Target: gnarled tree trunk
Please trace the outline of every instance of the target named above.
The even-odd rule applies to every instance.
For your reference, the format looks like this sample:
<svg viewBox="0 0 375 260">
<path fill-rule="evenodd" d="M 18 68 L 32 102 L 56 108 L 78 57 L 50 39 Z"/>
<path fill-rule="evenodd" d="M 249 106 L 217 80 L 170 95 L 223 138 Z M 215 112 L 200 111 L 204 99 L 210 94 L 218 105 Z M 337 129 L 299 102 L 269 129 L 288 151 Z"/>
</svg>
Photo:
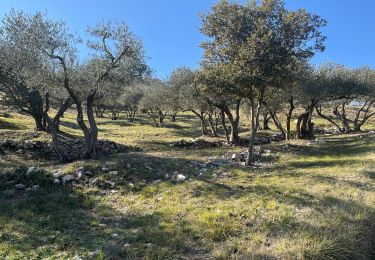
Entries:
<svg viewBox="0 0 375 260">
<path fill-rule="evenodd" d="M 66 156 L 64 152 L 60 149 L 58 141 L 58 137 L 57 133 L 58 131 L 58 127 L 60 119 L 68 108 L 72 105 L 73 101 L 69 98 L 63 102 L 60 107 L 53 119 L 49 118 L 48 111 L 45 111 L 44 117 L 47 123 L 48 127 L 48 131 L 51 135 L 52 139 L 52 144 L 53 148 L 59 159 L 59 161 L 64 161 L 66 160 Z"/>
<path fill-rule="evenodd" d="M 339 131 L 340 132 L 341 132 L 342 134 L 343 130 L 340 126 L 340 125 L 335 122 L 332 118 L 324 114 L 323 114 L 321 105 L 320 107 L 316 107 L 315 109 L 318 115 L 322 118 L 326 120 L 336 127 Z"/>
<path fill-rule="evenodd" d="M 30 107 L 29 110 L 29 114 L 33 117 L 35 124 L 35 130 L 38 131 L 44 131 L 46 130 L 44 126 L 43 125 L 43 117 L 44 113 L 43 104 L 43 100 L 40 94 L 39 90 L 38 90 L 32 89 L 34 90 L 31 90 L 28 96 L 28 102 Z"/>
<path fill-rule="evenodd" d="M 221 117 L 220 115 L 221 119 L 221 123 L 223 127 L 224 132 L 226 137 L 227 143 L 230 143 L 230 139 L 228 130 L 226 125 L 225 118 L 225 113 L 223 109 L 220 109 Z"/>
<path fill-rule="evenodd" d="M 202 111 L 198 112 L 195 110 L 190 110 L 200 119 L 201 127 L 201 132 L 202 136 L 208 135 L 207 134 L 207 128 L 205 123 L 205 119 L 204 112 Z"/>
<path fill-rule="evenodd" d="M 254 145 L 257 131 L 259 127 L 259 117 L 261 112 L 261 108 L 263 103 L 264 95 L 264 90 L 261 90 L 259 98 L 257 104 L 252 96 L 250 99 L 251 111 L 251 134 L 248 147 L 248 151 L 246 159 L 246 165 L 253 165 L 255 161 L 254 150 Z"/>
<path fill-rule="evenodd" d="M 272 117 L 268 115 L 270 114 L 266 112 L 264 113 L 263 114 L 263 130 L 271 130 L 269 126 L 269 121 L 271 118 Z"/>
<path fill-rule="evenodd" d="M 294 98 L 292 95 L 289 99 L 289 108 L 286 119 L 286 133 L 285 138 L 286 140 L 290 140 L 291 136 L 291 120 L 293 111 L 295 108 L 294 102 Z"/>
<path fill-rule="evenodd" d="M 304 113 L 303 113 L 298 117 L 296 131 L 297 129 L 297 135 L 299 139 L 313 139 L 314 137 L 314 125 L 312 121 L 312 116 L 314 109 L 314 108 L 318 102 L 319 101 L 313 99 L 308 106 Z"/>
<path fill-rule="evenodd" d="M 234 145 L 239 145 L 241 144 L 241 140 L 239 136 L 239 124 L 240 116 L 239 111 L 240 113 L 240 108 L 241 100 L 237 100 L 235 106 L 235 116 L 234 116 L 229 108 L 226 104 L 222 104 L 219 108 L 223 110 L 225 113 L 228 119 L 230 125 L 229 144 Z"/>
</svg>

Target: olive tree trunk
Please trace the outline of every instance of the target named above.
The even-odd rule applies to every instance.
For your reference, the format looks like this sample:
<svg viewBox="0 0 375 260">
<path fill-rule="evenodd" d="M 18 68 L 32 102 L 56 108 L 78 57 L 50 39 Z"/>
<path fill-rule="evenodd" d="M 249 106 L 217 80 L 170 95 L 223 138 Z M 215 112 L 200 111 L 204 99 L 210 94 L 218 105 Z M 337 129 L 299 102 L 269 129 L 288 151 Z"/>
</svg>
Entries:
<svg viewBox="0 0 375 260">
<path fill-rule="evenodd" d="M 285 138 L 286 140 L 290 140 L 291 138 L 291 120 L 293 112 L 293 111 L 295 108 L 294 102 L 294 98 L 292 95 L 289 99 L 289 107 L 286 119 L 286 131 Z"/>
<path fill-rule="evenodd" d="M 69 98 L 63 102 L 60 107 L 53 119 L 49 118 L 48 111 L 45 111 L 44 117 L 47 123 L 48 128 L 48 132 L 51 134 L 53 148 L 59 159 L 59 161 L 64 161 L 66 160 L 66 156 L 65 152 L 61 148 L 60 150 L 59 144 L 58 135 L 57 135 L 60 119 L 68 108 L 72 105 L 73 101 Z"/>
<path fill-rule="evenodd" d="M 254 145 L 257 131 L 259 127 L 259 118 L 261 111 L 262 104 L 263 102 L 264 90 L 262 90 L 260 94 L 258 102 L 255 102 L 254 98 L 250 98 L 251 112 L 251 134 L 248 147 L 248 151 L 246 159 L 246 165 L 253 165 L 255 161 L 254 150 Z"/>
<path fill-rule="evenodd" d="M 312 116 L 314 109 L 314 108 L 318 102 L 319 101 L 313 99 L 308 106 L 305 111 L 305 112 L 300 115 L 297 120 L 297 135 L 299 139 L 313 139 L 314 137 L 314 126 L 312 120 Z"/>
</svg>

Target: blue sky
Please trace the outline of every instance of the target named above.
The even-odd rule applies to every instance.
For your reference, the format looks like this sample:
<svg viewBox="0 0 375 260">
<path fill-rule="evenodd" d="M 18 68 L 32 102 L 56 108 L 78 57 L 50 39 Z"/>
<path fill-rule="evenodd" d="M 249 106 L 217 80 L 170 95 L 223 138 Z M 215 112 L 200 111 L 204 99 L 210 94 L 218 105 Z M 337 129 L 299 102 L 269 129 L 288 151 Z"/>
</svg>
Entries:
<svg viewBox="0 0 375 260">
<path fill-rule="evenodd" d="M 206 12 L 215 1 L 211 0 L 107 0 L 103 1 L 95 0 L 62 0 L 58 1 L 50 0 L 0 0 L 0 17 L 2 17 L 13 7 L 30 13 L 47 10 L 50 17 L 54 19 L 65 20 L 72 31 L 83 35 L 87 25 L 94 25 L 102 19 L 111 19 L 124 20 L 135 34 L 143 40 L 149 64 L 155 72 L 156 76 L 164 78 L 177 66 L 198 67 L 198 62 L 202 54 L 199 44 L 204 38 L 199 32 L 200 21 L 198 16 L 198 12 Z M 366 64 L 375 67 L 375 0 L 286 0 L 287 6 L 292 9 L 303 7 L 309 11 L 320 15 L 329 22 L 324 32 L 329 37 L 326 43 L 327 47 L 325 52 L 314 57 L 313 63 L 317 64 L 327 61 L 333 61 L 355 67 Z"/>
</svg>

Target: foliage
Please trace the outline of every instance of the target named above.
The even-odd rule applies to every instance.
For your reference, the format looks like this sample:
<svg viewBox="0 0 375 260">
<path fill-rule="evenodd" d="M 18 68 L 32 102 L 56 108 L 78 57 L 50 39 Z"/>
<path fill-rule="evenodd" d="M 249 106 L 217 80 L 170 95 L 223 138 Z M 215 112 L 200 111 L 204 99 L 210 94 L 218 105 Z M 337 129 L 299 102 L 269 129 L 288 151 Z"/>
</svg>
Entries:
<svg viewBox="0 0 375 260">
<path fill-rule="evenodd" d="M 315 52 L 324 50 L 324 38 L 319 29 L 325 25 L 325 21 L 318 16 L 309 13 L 301 9 L 294 11 L 287 10 L 282 0 L 267 0 L 259 3 L 253 1 L 243 5 L 226 1 L 221 1 L 212 7 L 211 13 L 202 16 L 202 24 L 201 31 L 209 38 L 202 45 L 204 52 L 203 68 L 210 74 L 219 75 L 219 84 L 215 84 L 216 88 L 225 88 L 220 92 L 230 93 L 249 100 L 251 106 L 252 124 L 252 130 L 248 153 L 247 164 L 252 164 L 254 160 L 253 153 L 253 143 L 259 124 L 259 116 L 265 96 L 271 89 L 286 86 L 285 82 L 289 82 L 294 75 L 294 71 L 302 62 L 306 62 L 313 56 Z M 223 77 L 228 84 L 221 84 Z"/>
</svg>

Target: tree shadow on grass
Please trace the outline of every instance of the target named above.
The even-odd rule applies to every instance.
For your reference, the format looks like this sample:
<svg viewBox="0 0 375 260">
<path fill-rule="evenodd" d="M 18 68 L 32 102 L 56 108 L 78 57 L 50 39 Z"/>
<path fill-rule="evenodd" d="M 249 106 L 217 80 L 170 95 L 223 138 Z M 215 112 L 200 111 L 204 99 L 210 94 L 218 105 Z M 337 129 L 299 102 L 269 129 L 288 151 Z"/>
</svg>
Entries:
<svg viewBox="0 0 375 260">
<path fill-rule="evenodd" d="M 59 140 L 71 140 L 79 138 L 82 138 L 82 136 L 77 135 L 65 132 L 60 130 L 57 134 L 58 134 Z"/>
<path fill-rule="evenodd" d="M 76 130 L 80 130 L 80 128 L 77 122 L 63 121 L 61 121 L 60 123 L 60 127 L 61 126 L 69 128 Z"/>
<path fill-rule="evenodd" d="M 319 168 L 339 166 L 345 166 L 352 165 L 356 160 L 341 159 L 337 159 L 335 160 L 331 160 L 311 161 L 297 161 L 291 162 L 288 164 L 290 168 L 291 167 L 298 169 L 311 168 L 311 169 L 315 168 Z"/>
<path fill-rule="evenodd" d="M 370 179 L 375 180 L 375 171 L 367 170 L 365 171 L 363 171 L 362 174 L 366 177 Z"/>
<path fill-rule="evenodd" d="M 176 225 L 173 215 L 165 214 L 159 211 L 121 211 L 111 203 L 112 195 L 115 200 L 118 193 L 100 193 L 101 188 L 93 186 L 83 190 L 82 186 L 68 187 L 52 184 L 41 186 L 39 190 L 20 192 L 11 188 L 0 191 L 0 245 L 5 250 L 0 250 L 0 257 L 40 258 L 55 257 L 70 258 L 76 256 L 87 258 L 90 252 L 100 249 L 107 259 L 129 259 L 140 258 L 159 259 L 179 257 L 186 255 L 194 255 L 207 254 L 207 250 L 201 247 L 199 240 L 201 236 L 187 223 L 182 220 Z M 176 158 L 164 158 L 149 156 L 139 153 L 113 155 L 111 159 L 117 162 L 115 170 L 121 171 L 115 179 L 119 177 L 123 178 L 123 184 L 119 181 L 115 188 L 120 193 L 124 195 L 137 193 L 146 196 L 153 196 L 152 190 L 158 191 L 158 184 L 153 184 L 156 179 L 172 185 L 176 184 L 165 177 L 165 173 L 172 175 L 176 169 L 187 176 L 191 171 L 187 166 L 190 161 Z M 91 178 L 111 177 L 108 173 L 100 172 L 100 168 Z M 129 189 L 129 180 L 136 185 L 134 189 Z M 165 223 L 173 224 L 173 228 L 169 228 Z M 154 188 L 144 191 L 144 189 L 151 186 Z M 51 178 L 51 174 L 46 177 Z"/>
<path fill-rule="evenodd" d="M 38 160 L 31 160 L 30 162 L 30 159 L 24 157 L 24 153 L 20 154 L 10 154 L 2 155 L 2 157 L 0 161 L 0 169 L 15 168 L 15 167 L 26 166 L 30 166 L 31 162 L 35 165 L 37 165 L 41 167 L 47 167 L 59 164 L 60 163 L 56 160 L 51 160 L 50 158 L 47 160 L 41 157 L 38 157 Z"/>
<path fill-rule="evenodd" d="M 316 174 L 309 177 L 312 181 L 320 182 L 324 182 L 331 185 L 346 185 L 346 186 L 355 188 L 367 191 L 374 192 L 375 192 L 375 186 L 368 183 L 355 182 L 355 181 L 348 180 L 342 179 L 338 179 L 334 177 L 321 175 L 320 174 Z"/>
<path fill-rule="evenodd" d="M 375 207 L 366 205 L 360 201 L 349 198 L 342 198 L 334 196 L 321 194 L 317 195 L 309 192 L 308 189 L 290 187 L 287 189 L 283 186 L 263 184 L 265 185 L 257 184 L 245 186 L 239 185 L 229 185 L 212 181 L 205 181 L 200 185 L 195 187 L 192 191 L 193 197 L 210 197 L 214 196 L 225 201 L 248 199 L 265 203 L 275 201 L 281 204 L 291 206 L 296 209 L 310 213 L 302 218 L 297 218 L 293 215 L 283 221 L 283 223 L 268 223 L 267 218 L 268 210 L 274 216 L 273 208 L 262 207 L 261 214 L 254 219 L 247 225 L 257 228 L 269 230 L 274 235 L 288 233 L 291 238 L 300 233 L 310 240 L 310 246 L 305 250 L 306 257 L 317 259 L 326 259 L 334 255 L 338 259 L 370 259 L 374 252 L 375 235 Z M 264 226 L 263 221 L 269 224 Z M 280 215 L 284 214 L 281 210 Z M 305 211 L 308 207 L 309 211 Z"/>
<path fill-rule="evenodd" d="M 327 143 L 314 146 L 307 146 L 302 148 L 298 153 L 304 156 L 338 156 L 344 156 L 357 155 L 363 153 L 369 152 L 374 150 L 370 147 L 369 143 L 364 143 L 361 139 L 348 137 L 349 138 L 342 138 L 335 142 L 327 141 Z"/>
<path fill-rule="evenodd" d="M 0 129 L 13 130 L 24 130 L 28 129 L 27 127 L 19 125 L 20 124 L 16 124 L 9 122 L 1 120 L 0 121 Z"/>
<path fill-rule="evenodd" d="M 119 120 L 111 120 L 109 119 L 105 121 L 101 121 L 97 122 L 97 125 L 100 126 L 112 126 L 110 125 L 122 127 L 135 126 L 133 125 L 137 122 L 131 122 L 127 120 L 117 119 Z"/>
<path fill-rule="evenodd" d="M 135 190 L 138 192 L 157 182 L 161 182 L 174 183 L 174 177 L 178 174 L 183 174 L 187 178 L 196 176 L 199 173 L 191 167 L 191 160 L 176 158 L 169 158 L 151 155 L 140 152 L 131 152 L 127 153 L 122 153 L 113 155 L 109 158 L 102 158 L 106 161 L 116 162 L 116 166 L 112 167 L 111 170 L 115 170 L 119 172 L 118 176 L 114 176 L 112 180 L 120 184 L 120 188 L 124 188 L 127 189 L 129 182 L 135 184 Z M 100 171 L 99 169 L 98 174 L 109 180 L 111 176 Z M 105 165 L 104 160 L 101 164 Z"/>
<path fill-rule="evenodd" d="M 149 118 L 145 116 L 139 116 L 130 121 L 127 119 L 122 117 L 116 120 L 111 120 L 110 118 L 100 119 L 102 120 L 97 120 L 97 125 L 100 126 L 104 126 L 109 125 L 125 127 L 129 126 L 144 125 L 154 125 L 152 119 Z"/>
<path fill-rule="evenodd" d="M 50 185 L 35 191 L 18 192 L 11 190 L 1 190 L 0 195 L 0 243 L 2 249 L 0 253 L 1 257 L 39 258 L 56 257 L 70 258 L 77 256 L 89 259 L 90 252 L 100 249 L 107 259 L 131 259 L 138 258 L 161 259 L 205 252 L 194 240 L 197 236 L 187 223 L 173 226 L 173 229 L 167 228 L 164 224 L 171 216 L 156 212 L 120 211 L 110 205 L 111 195 L 89 195 L 79 188 L 72 188 L 55 185 Z"/>
</svg>

